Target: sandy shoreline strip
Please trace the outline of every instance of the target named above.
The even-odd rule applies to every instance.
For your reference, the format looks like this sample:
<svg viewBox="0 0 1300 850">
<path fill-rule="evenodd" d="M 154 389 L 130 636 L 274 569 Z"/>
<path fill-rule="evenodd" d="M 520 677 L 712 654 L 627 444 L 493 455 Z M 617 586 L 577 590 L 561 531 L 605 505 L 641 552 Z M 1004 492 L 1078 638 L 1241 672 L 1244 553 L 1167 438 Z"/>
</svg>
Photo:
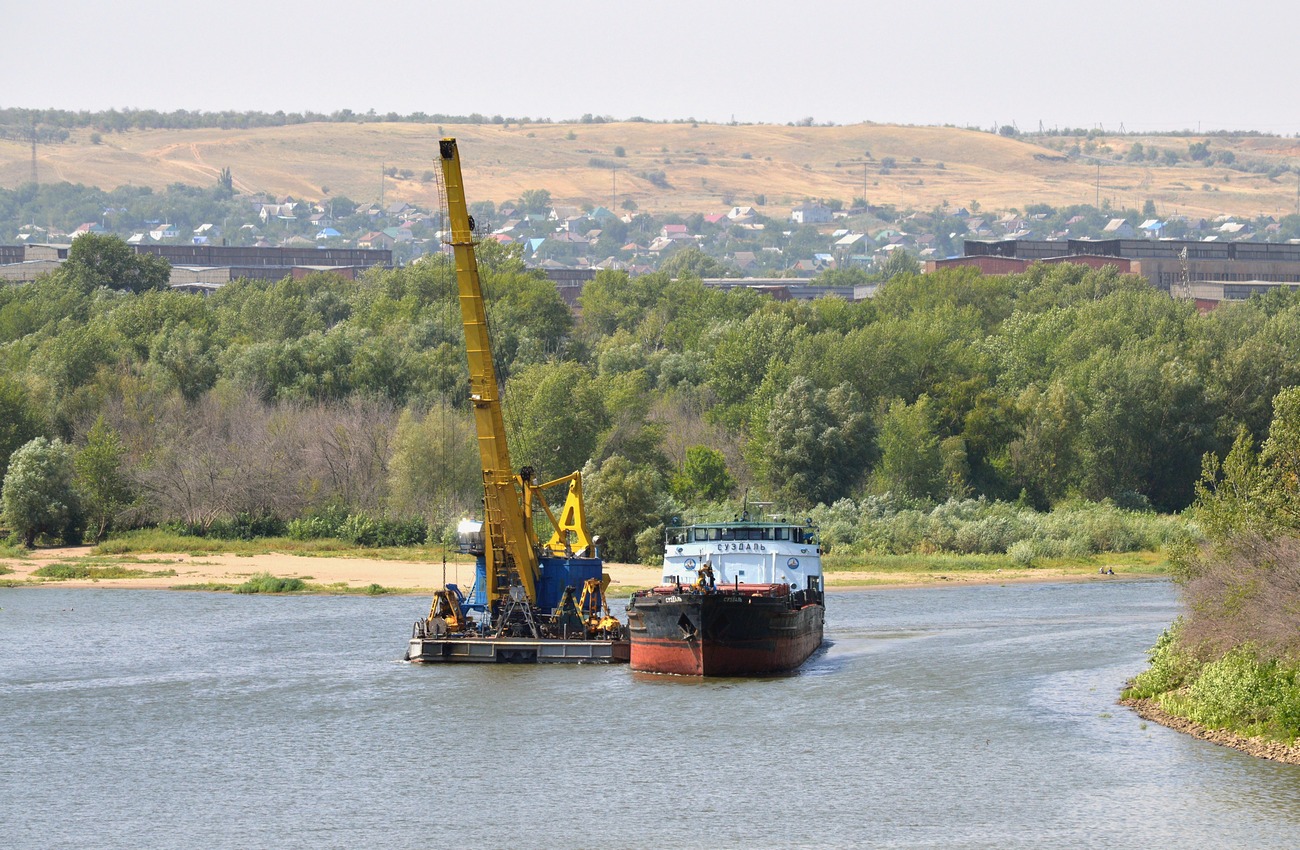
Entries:
<svg viewBox="0 0 1300 850">
<path fill-rule="evenodd" d="M 0 559 L 0 563 L 15 571 L 0 577 L 0 581 L 39 582 L 42 586 L 159 589 L 209 584 L 241 584 L 254 574 L 269 573 L 278 577 L 300 577 L 318 585 L 344 585 L 348 588 L 364 588 L 374 583 L 395 592 L 425 593 L 444 584 L 444 567 L 441 562 L 387 560 L 358 557 L 309 556 L 279 553 L 249 555 L 218 553 L 192 555 L 187 553 L 148 553 L 130 558 L 113 556 L 89 556 L 90 546 L 34 550 L 27 559 Z M 118 564 L 125 568 L 156 572 L 174 570 L 176 575 L 135 578 L 43 580 L 31 574 L 45 565 L 83 561 L 89 566 Z M 640 588 L 654 583 L 660 575 L 658 568 L 607 563 L 604 568 L 610 573 L 613 587 Z M 445 582 L 457 583 L 466 591 L 474 582 L 474 564 L 465 561 L 446 563 Z"/>
<path fill-rule="evenodd" d="M 74 588 L 78 587 L 160 589 L 209 584 L 240 584 L 257 573 L 303 578 L 321 586 L 342 585 L 351 590 L 376 584 L 395 592 L 425 593 L 445 583 L 442 562 L 399 561 L 357 557 L 310 556 L 276 553 L 251 555 L 225 554 L 150 553 L 131 556 L 90 556 L 92 546 L 37 549 L 24 559 L 0 559 L 13 573 L 0 576 L 0 581 L 29 582 L 43 586 Z M 1105 576 L 1062 569 L 1041 569 L 987 571 L 911 572 L 856 570 L 827 572 L 827 589 L 926 587 L 959 585 L 1098 580 L 1117 581 L 1125 576 Z M 51 564 L 80 562 L 92 567 L 110 564 L 152 572 L 175 570 L 176 576 L 155 576 L 140 578 L 43 580 L 30 574 L 35 570 Z M 657 584 L 661 575 L 660 567 L 606 562 L 605 569 L 611 576 L 611 594 L 622 595 Z M 446 564 L 445 580 L 467 589 L 474 583 L 474 565 L 462 560 Z M 1137 574 L 1136 578 L 1158 578 L 1148 574 Z"/>
</svg>

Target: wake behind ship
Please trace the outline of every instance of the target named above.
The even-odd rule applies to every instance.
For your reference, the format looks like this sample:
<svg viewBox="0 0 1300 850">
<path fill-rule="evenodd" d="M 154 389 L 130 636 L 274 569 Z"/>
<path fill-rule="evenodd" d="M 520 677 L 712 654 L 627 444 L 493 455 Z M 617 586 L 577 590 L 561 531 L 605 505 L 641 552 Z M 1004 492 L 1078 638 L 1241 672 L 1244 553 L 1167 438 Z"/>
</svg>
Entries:
<svg viewBox="0 0 1300 850">
<path fill-rule="evenodd" d="M 778 673 L 796 669 L 823 643 L 824 603 L 821 552 L 813 526 L 780 520 L 750 521 L 747 516 L 735 522 L 705 523 L 667 529 L 662 583 L 658 587 L 634 594 L 628 606 L 631 669 L 638 671 L 697 676 L 742 676 Z"/>
</svg>

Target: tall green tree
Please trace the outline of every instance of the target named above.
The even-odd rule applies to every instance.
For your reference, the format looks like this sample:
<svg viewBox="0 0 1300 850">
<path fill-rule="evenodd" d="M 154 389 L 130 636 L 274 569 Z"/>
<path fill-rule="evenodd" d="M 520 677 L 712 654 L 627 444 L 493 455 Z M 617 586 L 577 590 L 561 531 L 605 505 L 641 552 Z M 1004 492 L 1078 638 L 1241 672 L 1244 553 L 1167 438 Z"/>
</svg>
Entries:
<svg viewBox="0 0 1300 850">
<path fill-rule="evenodd" d="M 108 426 L 101 414 L 87 433 L 85 446 L 76 452 L 73 461 L 77 487 L 91 533 L 96 542 L 103 542 L 116 518 L 131 502 L 133 497 L 131 484 L 123 468 L 125 448 L 117 432 Z"/>
<path fill-rule="evenodd" d="M 732 269 L 707 254 L 698 247 L 693 245 L 678 250 L 660 265 L 659 271 L 672 278 L 689 276 L 701 279 L 736 276 Z"/>
<path fill-rule="evenodd" d="M 483 496 L 482 472 L 472 423 L 466 413 L 442 404 L 422 415 L 405 410 L 399 418 L 393 440 L 391 457 L 388 464 L 391 508 L 397 516 L 419 516 L 431 518 L 449 525 L 457 515 L 480 510 Z"/>
<path fill-rule="evenodd" d="M 911 406 L 900 399 L 892 402 L 879 424 L 878 446 L 880 458 L 872 474 L 871 488 L 878 493 L 893 492 L 913 498 L 938 499 L 944 495 L 948 482 L 945 476 L 945 459 L 935 427 L 932 406 L 928 396 L 923 395 Z M 949 460 L 949 466 L 956 466 L 956 460 Z"/>
<path fill-rule="evenodd" d="M 895 278 L 905 275 L 919 275 L 921 271 L 921 265 L 916 256 L 903 249 L 898 249 L 890 253 L 880 270 L 880 275 L 883 280 L 891 281 Z"/>
<path fill-rule="evenodd" d="M 507 385 L 503 403 L 512 456 L 517 466 L 532 465 L 543 480 L 551 480 L 581 469 L 596 451 L 597 441 L 606 420 L 602 398 L 586 370 L 576 362 L 552 361 L 527 366 L 512 376 Z"/>
<path fill-rule="evenodd" d="M 23 385 L 7 376 L 0 374 L 0 472 L 7 470 L 10 458 L 14 451 L 35 437 L 40 436 L 44 429 L 42 419 Z"/>
<path fill-rule="evenodd" d="M 699 501 L 719 501 L 728 497 L 738 484 L 729 471 L 723 452 L 705 446 L 695 445 L 687 448 L 684 462 L 680 471 L 673 475 L 670 482 L 672 495 L 686 505 Z"/>
<path fill-rule="evenodd" d="M 151 254 L 137 254 L 132 247 L 119 237 L 113 235 L 86 233 L 74 239 L 69 249 L 67 261 L 60 271 L 69 276 L 87 290 L 102 286 L 112 289 L 123 289 L 135 292 L 166 288 L 170 280 L 171 266 L 166 260 Z"/>
<path fill-rule="evenodd" d="M 68 543 L 80 543 L 83 525 L 81 508 L 74 484 L 74 473 L 71 449 L 60 440 L 38 437 L 25 444 L 11 455 L 0 498 L 6 525 L 30 548 L 42 534 L 58 537 Z"/>
<path fill-rule="evenodd" d="M 873 432 L 870 419 L 862 409 L 860 398 L 846 384 L 829 391 L 814 387 L 805 377 L 794 378 L 786 390 L 777 396 L 767 417 L 764 437 L 758 451 L 766 460 L 765 478 L 772 491 L 792 509 L 823 503 L 829 504 L 852 493 L 866 473 L 873 446 Z"/>
<path fill-rule="evenodd" d="M 530 189 L 522 192 L 520 198 L 520 205 L 525 212 L 535 214 L 545 213 L 551 207 L 551 193 L 545 189 Z"/>
<path fill-rule="evenodd" d="M 609 456 L 597 469 L 590 463 L 583 473 L 584 485 L 584 500 L 591 530 L 603 538 L 603 553 L 605 558 L 612 561 L 633 562 L 651 553 L 638 552 L 637 539 L 646 529 L 662 525 L 670 511 L 662 476 L 653 467 L 634 464 L 622 455 Z"/>
</svg>

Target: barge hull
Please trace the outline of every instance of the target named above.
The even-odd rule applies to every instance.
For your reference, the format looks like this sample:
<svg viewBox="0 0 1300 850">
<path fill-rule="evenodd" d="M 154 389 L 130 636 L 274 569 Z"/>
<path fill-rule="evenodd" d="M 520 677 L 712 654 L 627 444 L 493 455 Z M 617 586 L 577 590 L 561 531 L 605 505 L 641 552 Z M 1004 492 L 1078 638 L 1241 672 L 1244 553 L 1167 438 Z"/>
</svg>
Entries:
<svg viewBox="0 0 1300 850">
<path fill-rule="evenodd" d="M 781 673 L 796 669 L 823 643 L 824 606 L 814 603 L 791 609 L 784 599 L 763 600 L 719 594 L 659 601 L 640 598 L 634 612 L 630 611 L 631 654 L 630 665 L 634 671 L 696 676 L 743 676 Z"/>
<path fill-rule="evenodd" d="M 421 663 L 627 663 L 630 655 L 628 642 L 624 641 L 541 639 L 502 639 L 480 638 L 415 638 L 409 641 L 406 660 Z"/>
</svg>

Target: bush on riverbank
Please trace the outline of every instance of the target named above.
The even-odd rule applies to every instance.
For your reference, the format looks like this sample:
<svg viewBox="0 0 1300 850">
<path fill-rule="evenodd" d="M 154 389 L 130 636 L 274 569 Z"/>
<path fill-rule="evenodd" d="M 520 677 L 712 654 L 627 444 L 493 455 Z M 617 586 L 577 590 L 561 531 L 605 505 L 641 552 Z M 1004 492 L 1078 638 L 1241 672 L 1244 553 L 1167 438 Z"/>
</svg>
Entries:
<svg viewBox="0 0 1300 850">
<path fill-rule="evenodd" d="M 325 508 L 308 516 L 287 521 L 271 515 L 242 512 L 228 519 L 218 519 L 206 526 L 188 523 L 166 523 L 159 527 L 165 532 L 182 536 L 226 540 L 250 541 L 268 538 L 285 537 L 299 541 L 338 539 L 359 546 L 374 547 L 419 546 L 441 535 L 438 529 L 431 530 L 423 519 L 376 517 L 335 508 Z"/>
<path fill-rule="evenodd" d="M 92 579 L 91 580 L 163 577 L 171 577 L 176 575 L 176 571 L 172 569 L 153 571 L 119 565 L 94 566 L 85 564 L 67 563 L 58 563 L 41 567 L 31 572 L 33 577 L 61 580 Z"/>
<path fill-rule="evenodd" d="M 937 505 L 914 502 L 889 494 L 858 500 L 842 499 L 829 506 L 821 505 L 809 512 L 813 522 L 819 526 L 823 542 L 838 554 L 930 554 L 939 552 L 974 555 L 1008 554 L 1017 565 L 1029 566 L 1041 558 L 1082 558 L 1102 552 L 1153 551 L 1174 545 L 1186 545 L 1197 538 L 1198 529 L 1181 517 L 1120 508 L 1112 502 L 1069 502 L 1046 514 L 1016 503 L 971 499 L 953 499 Z"/>
<path fill-rule="evenodd" d="M 1296 626 L 1296 612 L 1300 610 L 1300 436 L 1300 388 L 1290 388 L 1275 396 L 1269 435 L 1258 454 L 1248 434 L 1242 431 L 1226 458 L 1206 457 L 1193 513 L 1208 538 L 1200 547 L 1185 547 L 1172 558 L 1183 591 L 1184 615 L 1163 635 L 1150 654 L 1151 667 L 1136 678 L 1126 696 L 1155 699 L 1166 712 L 1213 729 L 1223 729 L 1247 736 L 1261 736 L 1290 743 L 1300 737 L 1300 630 Z"/>
<path fill-rule="evenodd" d="M 306 582 L 300 578 L 280 578 L 267 573 L 260 573 L 253 576 L 242 584 L 234 588 L 234 593 L 245 594 L 268 593 L 287 593 L 303 591 L 307 588 Z"/>
<path fill-rule="evenodd" d="M 1261 737 L 1293 745 L 1300 736 L 1300 662 L 1263 655 L 1257 646 L 1247 643 L 1199 658 L 1185 645 L 1184 624 L 1179 622 L 1164 632 L 1149 656 L 1152 666 L 1136 677 L 1122 696 L 1126 699 L 1153 699 L 1166 713 L 1195 722 L 1208 729 L 1225 730 L 1247 737 Z"/>
</svg>

